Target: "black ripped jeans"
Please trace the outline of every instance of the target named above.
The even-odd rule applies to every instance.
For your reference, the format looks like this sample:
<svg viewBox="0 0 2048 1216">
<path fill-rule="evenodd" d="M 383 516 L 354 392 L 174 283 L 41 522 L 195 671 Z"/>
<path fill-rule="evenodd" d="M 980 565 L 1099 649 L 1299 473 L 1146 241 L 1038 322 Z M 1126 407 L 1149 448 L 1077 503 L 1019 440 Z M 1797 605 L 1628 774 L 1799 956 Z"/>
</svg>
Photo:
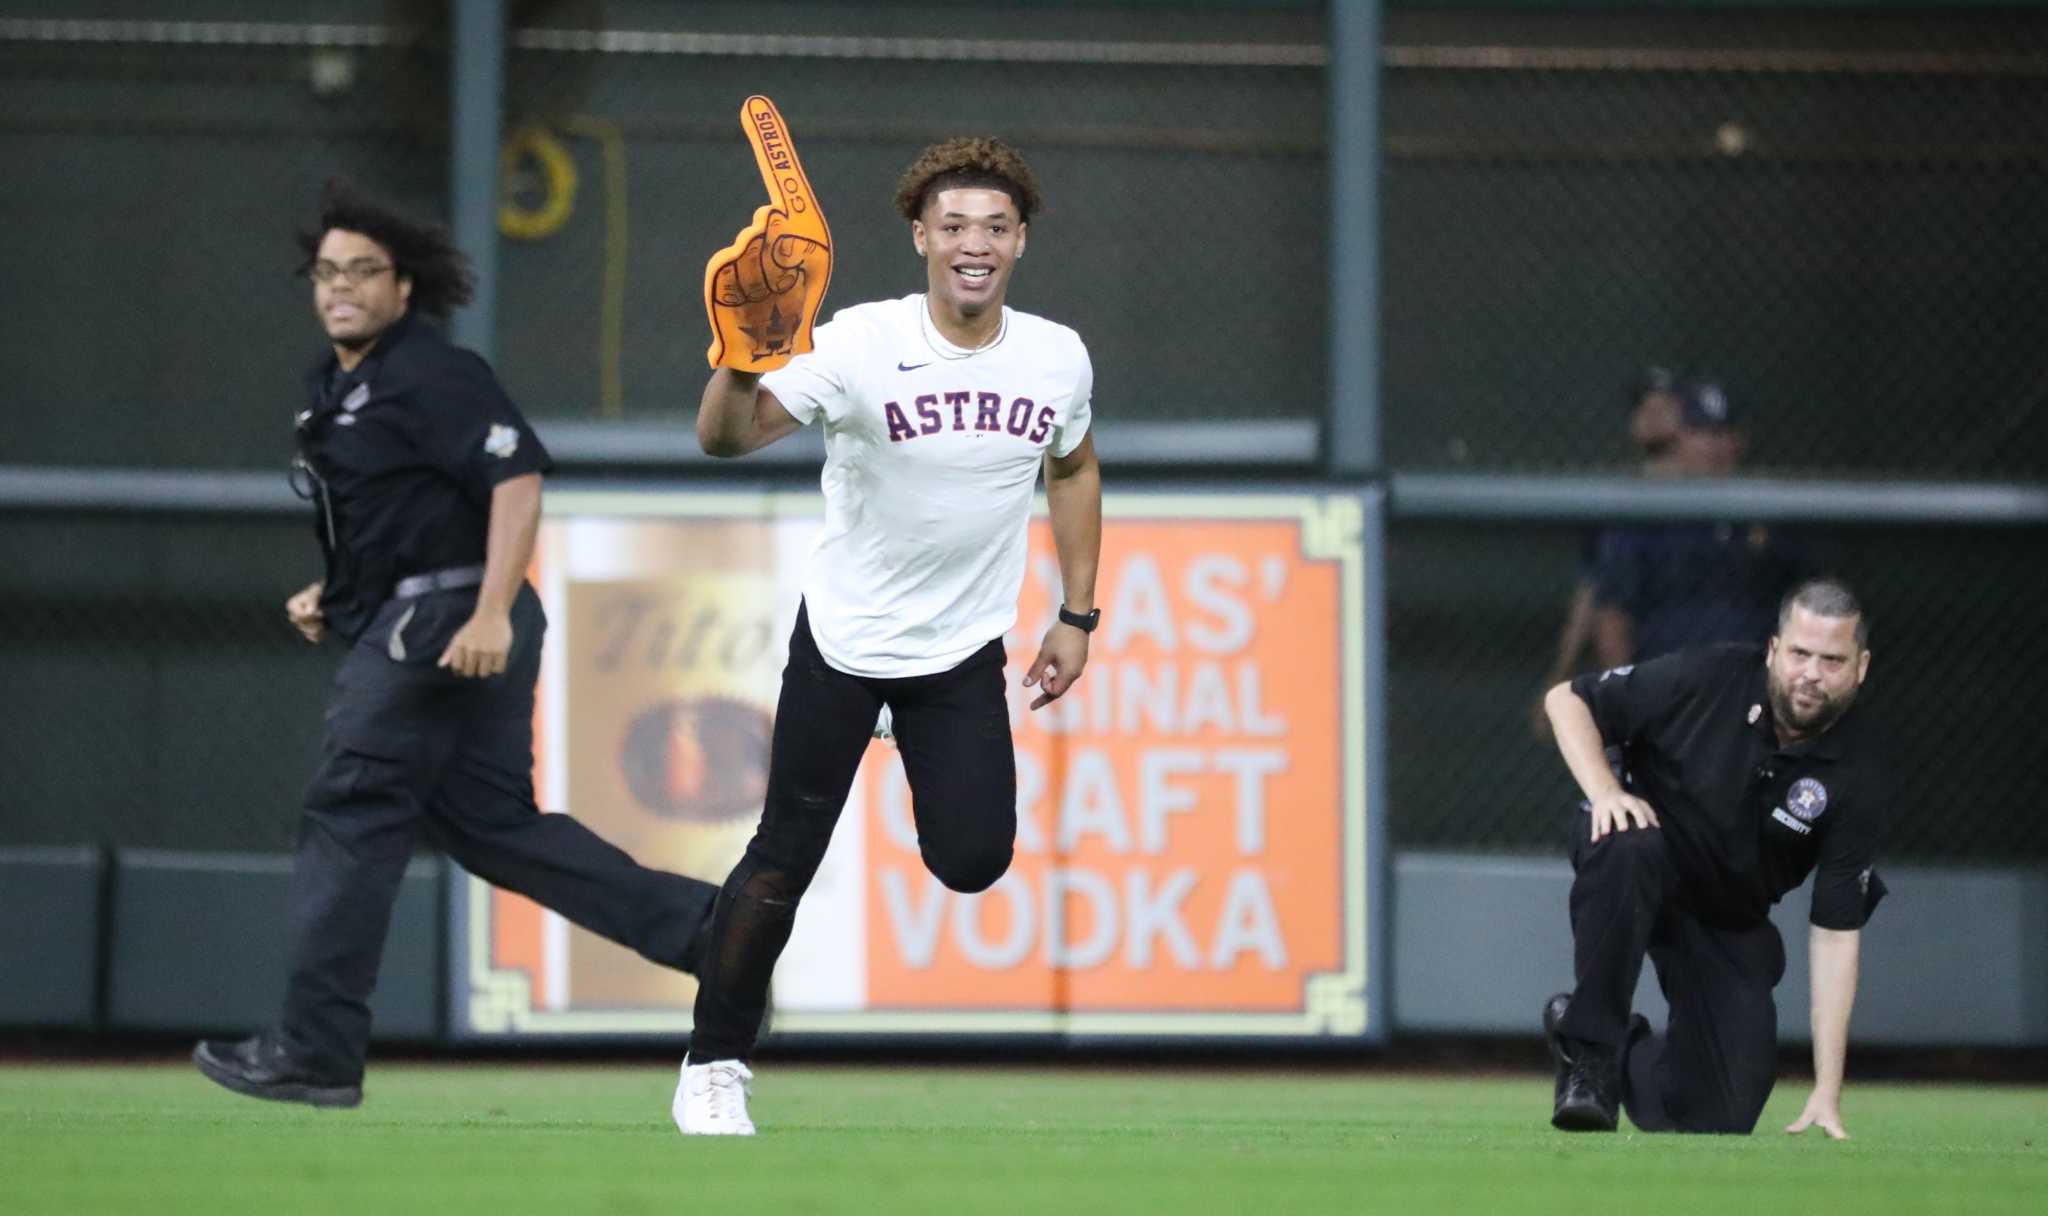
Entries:
<svg viewBox="0 0 2048 1216">
<path fill-rule="evenodd" d="M 1011 864 L 1016 830 L 1016 768 L 1004 691 L 1005 650 L 997 638 L 948 671 L 899 679 L 851 676 L 828 665 L 813 642 L 806 609 L 800 607 L 790 643 L 774 726 L 763 820 L 720 892 L 700 976 L 690 1056 L 693 1062 L 749 1057 L 765 1013 L 770 976 L 792 930 L 798 903 L 819 868 L 884 704 L 891 709 L 894 733 L 910 786 L 920 851 L 927 868 L 953 891 L 978 892 L 994 884 Z"/>
</svg>

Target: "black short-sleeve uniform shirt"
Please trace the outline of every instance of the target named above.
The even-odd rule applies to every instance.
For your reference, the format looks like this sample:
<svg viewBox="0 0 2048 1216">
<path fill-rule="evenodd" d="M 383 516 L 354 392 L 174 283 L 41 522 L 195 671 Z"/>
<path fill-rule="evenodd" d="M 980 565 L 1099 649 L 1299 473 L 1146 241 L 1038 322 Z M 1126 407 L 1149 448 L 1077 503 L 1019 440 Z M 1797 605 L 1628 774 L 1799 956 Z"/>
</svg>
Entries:
<svg viewBox="0 0 2048 1216">
<path fill-rule="evenodd" d="M 331 353 L 306 374 L 307 409 L 298 416 L 299 462 L 310 473 L 316 505 L 315 527 L 328 565 L 321 606 L 328 626 L 350 640 L 359 635 L 400 580 L 411 575 L 481 563 L 485 560 L 491 492 L 503 480 L 552 468 L 550 456 L 478 354 L 462 349 L 407 314 L 385 332 L 355 369 L 343 373 Z"/>
<path fill-rule="evenodd" d="M 1726 928 L 1743 928 L 1767 918 L 1770 906 L 1817 870 L 1809 919 L 1818 927 L 1840 930 L 1861 928 L 1885 891 L 1872 866 L 1890 812 L 1893 787 L 1884 768 L 1884 749 L 1863 708 L 1856 705 L 1816 738 L 1781 747 L 1775 735 L 1762 646 L 1724 645 L 1693 649 L 1575 679 L 1571 688 L 1590 708 L 1605 742 L 1621 747 L 1629 789 L 1655 809 L 1680 875 L 1682 898 L 1701 920 Z"/>
</svg>

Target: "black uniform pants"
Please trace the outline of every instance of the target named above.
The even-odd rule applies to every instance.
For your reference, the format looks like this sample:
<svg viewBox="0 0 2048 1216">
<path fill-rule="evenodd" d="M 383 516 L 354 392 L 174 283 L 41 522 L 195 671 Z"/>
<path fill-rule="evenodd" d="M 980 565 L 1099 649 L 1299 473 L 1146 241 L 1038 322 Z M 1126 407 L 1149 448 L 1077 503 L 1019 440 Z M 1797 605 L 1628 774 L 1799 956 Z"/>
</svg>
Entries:
<svg viewBox="0 0 2048 1216">
<path fill-rule="evenodd" d="M 773 730 L 764 813 L 757 831 L 721 890 L 700 980 L 690 1055 L 694 1061 L 749 1057 L 764 1016 L 771 973 L 793 927 L 796 908 L 825 854 L 883 705 L 890 707 L 894 734 L 910 787 L 921 856 L 928 869 L 952 890 L 975 893 L 991 886 L 1009 869 L 1016 831 L 1016 769 L 1003 680 L 1005 650 L 996 638 L 953 669 L 922 676 L 886 679 L 851 676 L 828 665 L 817 648 L 801 606 L 791 638 Z"/>
<path fill-rule="evenodd" d="M 1590 840 L 1590 816 L 1581 814 L 1573 851 L 1575 878 L 1570 899 L 1576 986 L 1560 1031 L 1567 1038 L 1620 1054 L 1623 1104 L 1632 1122 L 1643 1131 L 1750 1133 L 1774 1085 L 1777 1053 L 1776 1011 L 1772 993 L 1785 968 L 1782 940 L 1769 920 L 1742 929 L 1711 926 L 1690 913 L 1681 896 L 1681 882 L 1662 830 L 1637 828 Z M 1645 956 L 1652 961 L 1671 1013 L 1665 1030 L 1657 1032 L 1629 1010 Z"/>
<path fill-rule="evenodd" d="M 351 1083 L 363 1073 L 370 1028 L 367 1000 L 374 986 L 397 890 L 421 830 L 473 875 L 529 897 L 583 926 L 664 965 L 694 972 L 717 888 L 709 883 L 641 866 L 570 816 L 539 812 L 531 786 L 534 693 L 546 620 L 537 595 L 526 586 L 512 609 L 514 641 L 506 672 L 486 679 L 464 679 L 434 666 L 448 641 L 474 610 L 475 590 L 445 591 L 387 603 L 344 658 L 330 702 L 323 756 L 305 796 L 290 893 L 288 985 L 279 1029 L 289 1053 L 322 1076 Z"/>
</svg>

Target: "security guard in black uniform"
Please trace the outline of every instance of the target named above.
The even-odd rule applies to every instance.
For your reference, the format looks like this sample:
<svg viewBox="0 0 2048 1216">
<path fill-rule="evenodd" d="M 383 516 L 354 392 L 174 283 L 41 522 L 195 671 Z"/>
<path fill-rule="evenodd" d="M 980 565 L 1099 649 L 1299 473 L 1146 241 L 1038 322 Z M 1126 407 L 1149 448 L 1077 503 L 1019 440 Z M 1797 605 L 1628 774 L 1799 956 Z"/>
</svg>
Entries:
<svg viewBox="0 0 2048 1216">
<path fill-rule="evenodd" d="M 1640 1130 L 1750 1133 L 1774 1084 L 1778 1033 L 1772 992 L 1786 965 L 1782 941 L 1767 915 L 1772 904 L 1816 870 L 1810 915 L 1815 1089 L 1793 1132 L 1818 1123 L 1831 1137 L 1844 1138 L 1839 1106 L 1848 1025 L 1856 984 L 1861 929 L 1885 891 L 1872 867 L 1892 795 L 1880 744 L 1862 713 L 1849 712 L 1870 665 L 1865 617 L 1852 591 L 1838 579 L 1804 581 L 1785 597 L 1768 649 L 1734 644 L 1687 651 L 1558 684 L 1544 701 L 1561 752 L 1589 802 L 1574 843 L 1570 914 L 1575 944 L 1575 989 L 1550 998 L 1542 1019 L 1559 1072 L 1552 1123 L 1565 1130 L 1614 1130 L 1621 1106 Z M 1653 962 L 1671 1014 L 1665 1031 L 1655 1032 L 1629 1008 L 1646 953 Z M 1602 752 L 1611 743 L 1623 750 L 1625 779 L 1617 777 Z"/>
<path fill-rule="evenodd" d="M 368 1007 L 398 885 L 421 829 L 470 872 L 534 900 L 656 962 L 694 972 L 717 886 L 641 866 L 568 816 L 540 813 L 531 794 L 532 719 L 545 619 L 537 594 L 525 582 L 549 457 L 482 359 L 414 320 L 419 313 L 440 317 L 469 300 L 470 271 L 444 229 L 417 223 L 330 181 L 317 228 L 301 235 L 317 313 L 334 349 L 309 375 L 294 480 L 312 500 L 327 576 L 287 601 L 288 616 L 311 642 L 331 631 L 350 644 L 329 703 L 323 759 L 307 790 L 290 894 L 288 988 L 275 1027 L 242 1042 L 200 1042 L 193 1057 L 206 1076 L 240 1094 L 326 1106 L 359 1104 L 370 1026 Z"/>
</svg>

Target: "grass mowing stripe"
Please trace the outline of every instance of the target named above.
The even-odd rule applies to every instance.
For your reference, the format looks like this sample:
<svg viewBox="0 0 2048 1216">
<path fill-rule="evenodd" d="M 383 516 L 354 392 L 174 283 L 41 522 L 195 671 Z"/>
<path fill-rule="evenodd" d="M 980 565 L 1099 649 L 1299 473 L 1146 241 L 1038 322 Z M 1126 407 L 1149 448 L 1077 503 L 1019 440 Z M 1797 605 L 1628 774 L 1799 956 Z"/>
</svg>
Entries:
<svg viewBox="0 0 2048 1216">
<path fill-rule="evenodd" d="M 1856 1139 L 1844 1145 L 1778 1133 L 1804 1100 L 1803 1086 L 1782 1086 L 1754 1137 L 1565 1136 L 1546 1127 L 1549 1079 L 1303 1071 L 1274 1073 L 1137 1070 L 830 1067 L 768 1064 L 756 1081 L 754 1107 L 765 1134 L 751 1141 L 681 1139 L 667 1121 L 674 1070 L 655 1067 L 398 1066 L 373 1068 L 363 1109 L 342 1113 L 255 1102 L 219 1091 L 186 1067 L 0 1067 L 0 1211 L 15 1214 L 114 1212 L 181 1213 L 667 1213 L 727 1202 L 769 1212 L 1157 1212 L 1467 1211 L 1489 1208 L 1582 1214 L 1591 1207 L 1726 1214 L 1730 1209 L 2033 1212 L 2048 1184 L 2048 1095 L 2036 1088 L 1851 1085 L 1845 1113 Z"/>
</svg>

